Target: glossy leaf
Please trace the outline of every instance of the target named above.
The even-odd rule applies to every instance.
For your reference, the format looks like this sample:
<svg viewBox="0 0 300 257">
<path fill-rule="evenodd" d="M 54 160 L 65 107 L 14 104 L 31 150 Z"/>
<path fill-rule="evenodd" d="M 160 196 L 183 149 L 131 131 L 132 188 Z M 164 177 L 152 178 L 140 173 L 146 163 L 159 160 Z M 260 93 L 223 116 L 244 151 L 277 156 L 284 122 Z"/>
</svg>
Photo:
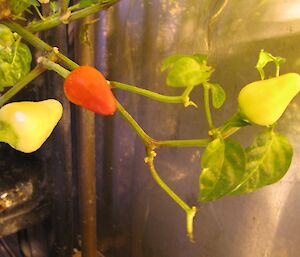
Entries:
<svg viewBox="0 0 300 257">
<path fill-rule="evenodd" d="M 213 107 L 218 109 L 219 108 L 224 104 L 226 98 L 226 94 L 223 88 L 218 84 L 214 83 L 209 83 L 212 94 L 212 101 Z"/>
<path fill-rule="evenodd" d="M 32 58 L 29 48 L 18 40 L 9 48 L 3 49 L 0 54 L 0 90 L 2 91 L 4 87 L 12 86 L 30 71 Z"/>
<path fill-rule="evenodd" d="M 162 72 L 166 70 L 168 68 L 172 68 L 175 63 L 179 60 L 184 57 L 188 57 L 187 55 L 177 54 L 173 55 L 172 55 L 166 58 L 163 62 L 160 68 L 161 73 Z"/>
<path fill-rule="evenodd" d="M 212 72 L 213 71 L 211 67 L 207 66 L 205 65 L 207 64 L 199 64 L 197 61 L 190 57 L 183 57 L 174 63 L 167 76 L 166 81 L 167 85 L 175 87 L 182 87 L 195 86 L 207 81 L 209 78 Z"/>
<path fill-rule="evenodd" d="M 250 147 L 246 149 L 246 161 L 247 159 L 245 177 L 242 182 L 231 194 L 240 194 L 254 191 L 254 190 L 259 188 L 276 182 L 284 176 L 288 170 L 291 163 L 293 152 L 292 147 L 286 138 L 270 129 L 257 135 L 253 143 Z"/>
<path fill-rule="evenodd" d="M 200 177 L 200 189 L 199 200 L 203 202 L 213 201 L 227 194 L 233 190 L 241 181 L 244 176 L 245 168 L 245 154 L 243 149 L 238 142 L 231 139 L 225 139 L 225 140 L 218 138 L 211 142 L 207 147 L 202 157 L 201 164 L 202 171 Z"/>
</svg>

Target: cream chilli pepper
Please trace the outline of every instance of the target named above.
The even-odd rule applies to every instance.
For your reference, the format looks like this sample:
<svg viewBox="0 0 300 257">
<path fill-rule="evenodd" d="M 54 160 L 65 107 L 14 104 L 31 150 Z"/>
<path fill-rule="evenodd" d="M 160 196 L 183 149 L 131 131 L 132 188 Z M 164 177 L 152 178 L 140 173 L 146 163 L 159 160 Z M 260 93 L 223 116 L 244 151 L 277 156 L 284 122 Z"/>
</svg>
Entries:
<svg viewBox="0 0 300 257">
<path fill-rule="evenodd" d="M 281 116 L 293 98 L 297 95 L 300 90 L 300 78 L 299 74 L 293 73 L 289 73 L 277 77 L 265 80 L 259 81 L 254 82 L 247 85 L 240 91 L 238 98 L 240 113 L 248 120 L 253 123 L 264 126 L 268 126 L 274 124 Z"/>
<path fill-rule="evenodd" d="M 35 102 L 28 101 L 20 102 L 15 102 L 7 104 L 0 109 L 0 141 L 5 142 L 15 149 L 25 153 L 30 153 L 35 151 L 40 148 L 42 144 L 46 141 L 62 116 L 63 108 L 60 102 L 54 99 L 43 100 L 45 101 Z"/>
</svg>

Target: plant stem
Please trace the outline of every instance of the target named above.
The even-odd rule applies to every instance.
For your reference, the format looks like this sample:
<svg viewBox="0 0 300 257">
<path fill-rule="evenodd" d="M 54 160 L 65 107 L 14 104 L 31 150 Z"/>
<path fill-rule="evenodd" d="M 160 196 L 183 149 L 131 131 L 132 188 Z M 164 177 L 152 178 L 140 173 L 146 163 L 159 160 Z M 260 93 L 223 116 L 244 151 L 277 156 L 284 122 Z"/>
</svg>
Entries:
<svg viewBox="0 0 300 257">
<path fill-rule="evenodd" d="M 120 0 L 112 0 L 107 2 L 101 3 L 93 4 L 81 10 L 71 13 L 68 19 L 67 18 L 67 22 L 69 22 L 86 17 L 92 14 L 94 14 L 101 10 L 105 9 L 113 5 L 119 1 Z M 55 15 L 47 17 L 43 20 L 37 22 L 33 22 L 28 25 L 26 28 L 32 32 L 36 32 L 40 31 L 47 30 L 65 22 L 59 15 L 55 14 Z M 74 10 L 73 6 L 72 6 L 67 10 L 69 11 Z M 79 6 L 75 4 L 76 8 Z"/>
<path fill-rule="evenodd" d="M 80 9 L 80 3 L 76 3 L 78 4 L 75 4 L 69 7 L 68 9 L 69 11 L 73 11 L 79 9 Z"/>
<path fill-rule="evenodd" d="M 79 65 L 74 62 L 70 59 L 58 51 L 54 51 L 54 48 L 39 38 L 17 23 L 13 21 L 3 21 L 2 23 L 17 33 L 25 40 L 35 47 L 40 50 L 49 52 L 50 53 L 54 53 L 57 58 L 69 68 L 73 70 L 74 69 L 78 67 Z"/>
<path fill-rule="evenodd" d="M 155 140 L 155 145 L 158 147 L 203 147 L 207 145 L 211 140 L 209 139 L 192 139 L 190 140 L 166 140 L 158 141 L 160 140 Z"/>
<path fill-rule="evenodd" d="M 63 14 L 67 12 L 70 1 L 71 0 L 62 0 L 61 3 L 61 14 Z"/>
<path fill-rule="evenodd" d="M 209 95 L 210 87 L 208 84 L 204 83 L 203 85 L 204 91 L 204 104 L 205 112 L 209 127 L 210 130 L 214 129 L 214 127 L 211 114 L 209 99 Z"/>
<path fill-rule="evenodd" d="M 51 61 L 48 59 L 44 57 L 39 57 L 38 59 L 38 63 L 39 63 L 49 70 L 52 70 L 56 72 L 61 76 L 64 78 L 66 78 L 70 73 L 71 72 L 60 65 L 56 63 Z"/>
<path fill-rule="evenodd" d="M 147 146 L 153 149 L 152 145 L 153 145 L 155 140 L 152 139 L 140 126 L 134 119 L 125 109 L 117 100 L 117 108 L 120 113 L 122 116 L 130 125 L 136 132 L 141 139 L 144 143 Z"/>
<path fill-rule="evenodd" d="M 33 5 L 34 8 L 41 20 L 45 20 L 45 19 L 41 13 L 36 5 Z"/>
<path fill-rule="evenodd" d="M 145 160 L 148 165 L 151 174 L 154 179 L 158 184 L 175 202 L 186 212 L 187 218 L 187 233 L 191 241 L 193 241 L 193 219 L 196 213 L 196 207 L 193 206 L 192 208 L 187 205 L 159 176 L 154 165 L 154 162 L 155 152 L 148 148 L 147 151 L 147 156 Z"/>
<path fill-rule="evenodd" d="M 46 43 L 38 37 L 37 37 L 23 27 L 17 23 L 13 21 L 9 20 L 11 21 L 1 21 L 1 22 L 12 30 L 19 34 L 20 36 L 30 43 L 39 50 L 52 51 L 52 47 Z"/>
<path fill-rule="evenodd" d="M 280 64 L 277 62 L 275 62 L 276 72 L 275 76 L 278 77 L 280 73 Z"/>
<path fill-rule="evenodd" d="M 19 81 L 10 89 L 6 92 L 0 97 L 0 105 L 2 105 L 6 103 L 8 101 L 22 89 L 29 83 L 41 74 L 47 69 L 39 65 L 33 69 Z"/>
<path fill-rule="evenodd" d="M 116 88 L 124 90 L 131 92 L 148 97 L 149 98 L 158 101 L 166 103 L 182 103 L 183 101 L 183 97 L 181 96 L 170 96 L 164 95 L 148 90 L 144 89 L 134 86 L 118 82 L 112 81 L 110 81 L 110 86 L 111 84 L 112 88 Z"/>
<path fill-rule="evenodd" d="M 182 95 L 183 98 L 189 97 L 189 95 L 192 91 L 194 88 L 194 86 L 188 86 L 185 90 Z"/>
</svg>

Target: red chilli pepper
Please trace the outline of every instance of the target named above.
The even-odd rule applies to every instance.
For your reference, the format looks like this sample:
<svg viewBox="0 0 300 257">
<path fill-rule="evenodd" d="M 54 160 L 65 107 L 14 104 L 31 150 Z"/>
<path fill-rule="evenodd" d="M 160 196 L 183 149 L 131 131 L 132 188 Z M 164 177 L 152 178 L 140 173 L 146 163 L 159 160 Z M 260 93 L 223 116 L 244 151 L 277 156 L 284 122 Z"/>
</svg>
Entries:
<svg viewBox="0 0 300 257">
<path fill-rule="evenodd" d="M 89 66 L 80 66 L 71 72 L 67 77 L 64 82 L 64 91 L 69 101 L 77 105 L 81 106 L 94 112 L 98 114 L 105 115 L 112 115 L 116 110 L 116 100 L 105 78 L 98 70 L 93 67 Z"/>
</svg>

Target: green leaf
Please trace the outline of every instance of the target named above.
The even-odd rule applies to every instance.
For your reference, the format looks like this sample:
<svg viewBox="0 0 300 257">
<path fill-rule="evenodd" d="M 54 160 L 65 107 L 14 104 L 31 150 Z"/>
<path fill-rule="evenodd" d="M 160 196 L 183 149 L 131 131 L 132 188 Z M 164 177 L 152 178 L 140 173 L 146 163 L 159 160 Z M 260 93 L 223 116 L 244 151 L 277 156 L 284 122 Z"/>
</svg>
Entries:
<svg viewBox="0 0 300 257">
<path fill-rule="evenodd" d="M 213 83 L 208 83 L 210 87 L 212 94 L 212 101 L 213 107 L 219 109 L 224 103 L 226 98 L 226 94 L 224 90 L 219 84 Z"/>
<path fill-rule="evenodd" d="M 166 70 L 168 68 L 172 68 L 175 63 L 180 59 L 184 57 L 188 57 L 187 55 L 177 54 L 176 55 L 172 55 L 166 58 L 163 62 L 160 68 L 161 73 L 162 72 Z"/>
<path fill-rule="evenodd" d="M 168 57 L 164 60 L 160 68 L 161 73 L 162 72 L 166 70 L 168 68 L 172 68 L 175 63 L 180 59 L 184 57 L 192 58 L 193 59 L 199 63 L 199 64 L 203 64 L 207 59 L 207 55 L 200 54 L 188 55 L 179 54 L 175 54 Z"/>
<path fill-rule="evenodd" d="M 9 3 L 10 10 L 11 10 L 13 14 L 18 15 L 22 14 L 23 12 L 24 11 L 34 3 L 30 0 L 10 0 Z"/>
<path fill-rule="evenodd" d="M 264 80 L 265 76 L 265 74 L 263 68 L 270 62 L 274 62 L 277 70 L 279 71 L 279 65 L 285 62 L 285 59 L 281 57 L 275 57 L 271 54 L 262 50 L 260 52 L 258 61 L 256 65 L 256 68 L 259 72 L 262 80 Z"/>
<path fill-rule="evenodd" d="M 195 86 L 207 81 L 208 81 L 213 71 L 212 67 L 211 67 L 206 64 L 207 56 L 201 54 L 187 55 L 177 54 L 168 57 L 164 60 L 162 64 L 160 69 L 162 72 L 169 68 L 166 80 L 166 84 L 170 86 L 177 87 L 184 87 Z"/>
<path fill-rule="evenodd" d="M 6 26 L 2 24 L 0 24 L 0 49 L 7 48 L 5 47 L 10 47 L 15 41 L 14 36 L 10 29 Z"/>
<path fill-rule="evenodd" d="M 243 149 L 238 142 L 231 139 L 224 139 L 218 138 L 213 141 L 209 143 L 202 157 L 201 163 L 202 171 L 200 177 L 200 189 L 199 200 L 203 202 L 213 201 L 227 194 L 233 190 L 236 186 L 240 184 L 241 180 L 244 176 L 245 168 L 245 154 Z"/>
<path fill-rule="evenodd" d="M 206 63 L 207 59 L 207 55 L 199 54 L 195 54 L 191 56 L 189 56 L 198 62 L 199 64 L 203 64 Z"/>
<path fill-rule="evenodd" d="M 12 86 L 30 71 L 31 66 L 32 56 L 28 46 L 22 43 L 18 40 L 13 44 L 11 48 L 7 48 L 1 52 L 0 57 L 0 91 L 2 91 L 4 87 Z"/>
<path fill-rule="evenodd" d="M 209 78 L 212 72 L 213 71 L 211 67 L 207 66 L 204 64 L 199 64 L 197 61 L 190 57 L 183 57 L 174 63 L 167 76 L 166 81 L 167 85 L 175 87 L 182 87 L 195 86 L 207 81 Z"/>
<path fill-rule="evenodd" d="M 276 182 L 284 176 L 288 170 L 292 160 L 293 152 L 292 147 L 286 138 L 270 129 L 257 135 L 252 145 L 246 149 L 246 161 L 247 159 L 245 177 L 242 182 L 231 194 L 239 194 L 251 192 L 257 189 L 262 187 Z"/>
</svg>

